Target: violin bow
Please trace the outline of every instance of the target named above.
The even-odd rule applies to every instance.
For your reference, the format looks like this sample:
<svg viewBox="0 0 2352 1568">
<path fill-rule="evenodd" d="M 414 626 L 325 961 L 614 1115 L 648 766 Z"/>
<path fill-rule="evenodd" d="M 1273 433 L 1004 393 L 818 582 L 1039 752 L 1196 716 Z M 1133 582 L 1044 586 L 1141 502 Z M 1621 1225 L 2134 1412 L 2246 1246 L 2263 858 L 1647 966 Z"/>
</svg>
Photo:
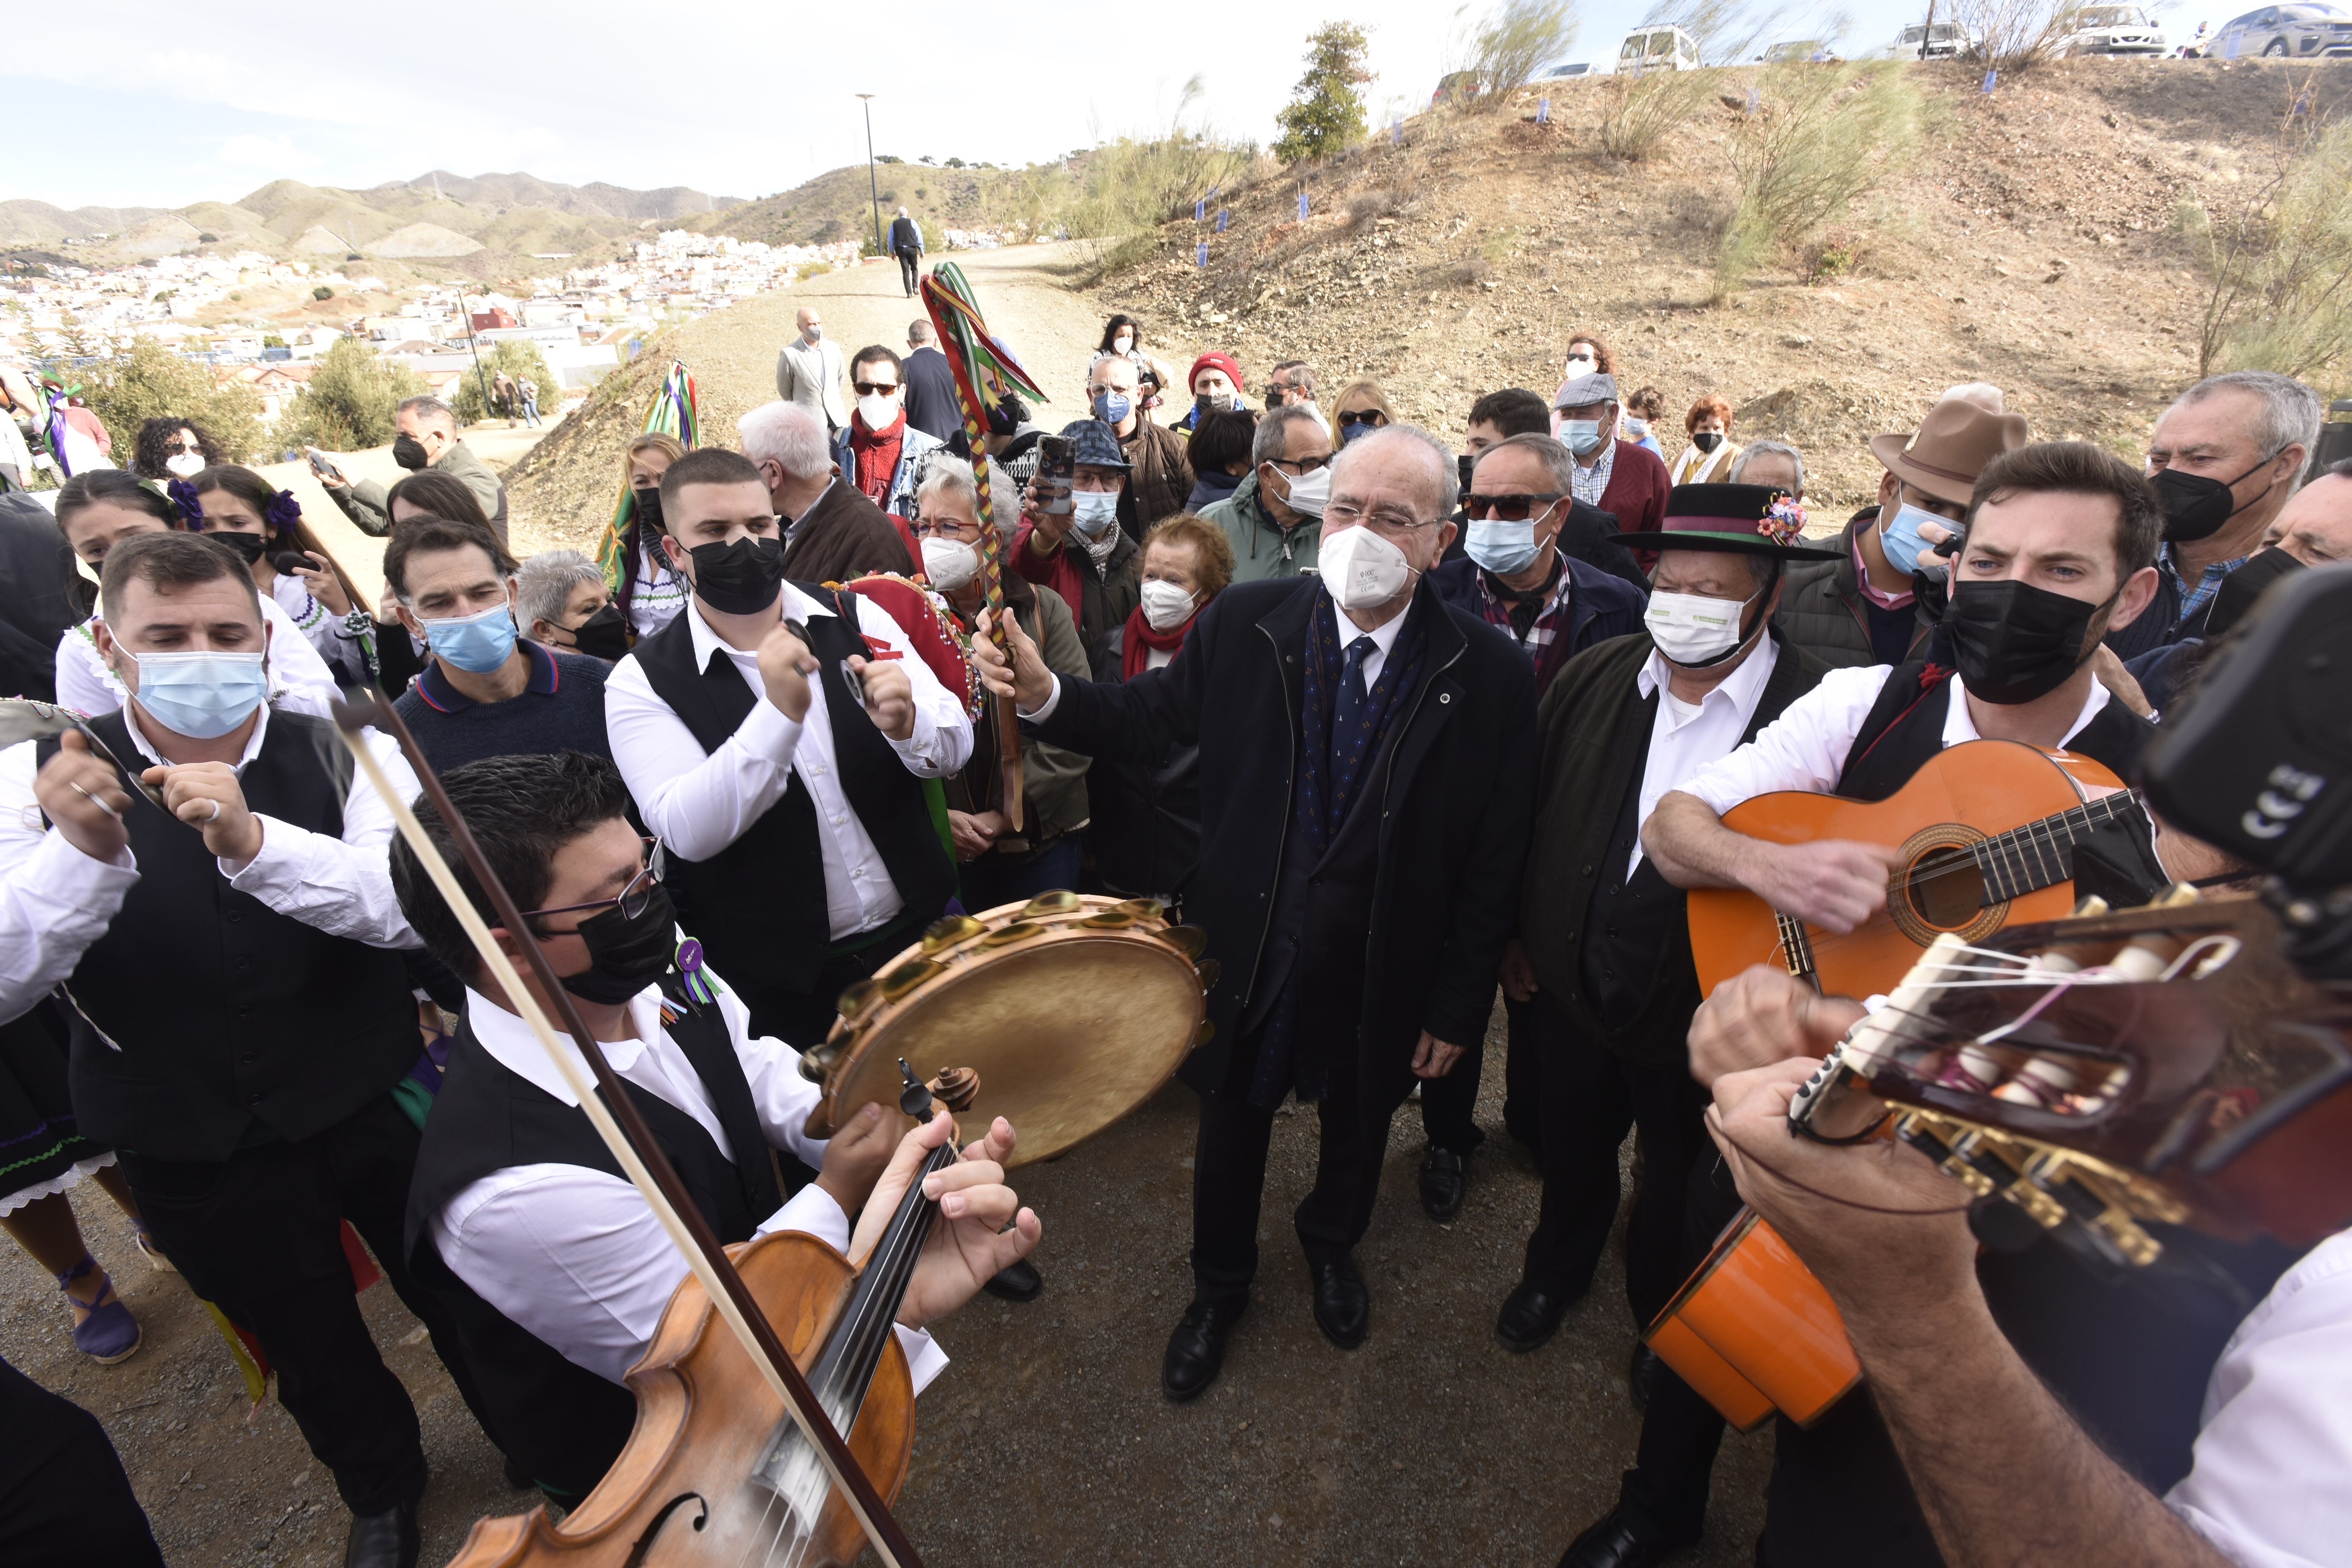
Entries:
<svg viewBox="0 0 2352 1568">
<path fill-rule="evenodd" d="M 677 1174 L 552 970 L 505 885 L 493 870 L 404 722 L 381 689 L 370 686 L 335 703 L 338 734 L 361 771 L 391 809 L 400 831 L 473 943 L 487 970 L 526 1021 L 613 1154 L 644 1197 L 719 1311 L 782 1403 L 845 1497 L 885 1568 L 921 1568 L 920 1560 L 826 1414 Z M 580 1054 L 577 1060 L 561 1048 L 554 1027 L 456 879 L 455 872 L 361 738 L 360 731 L 372 723 L 394 739 L 504 926 L 513 936 L 545 994 L 554 1000 Z"/>
</svg>

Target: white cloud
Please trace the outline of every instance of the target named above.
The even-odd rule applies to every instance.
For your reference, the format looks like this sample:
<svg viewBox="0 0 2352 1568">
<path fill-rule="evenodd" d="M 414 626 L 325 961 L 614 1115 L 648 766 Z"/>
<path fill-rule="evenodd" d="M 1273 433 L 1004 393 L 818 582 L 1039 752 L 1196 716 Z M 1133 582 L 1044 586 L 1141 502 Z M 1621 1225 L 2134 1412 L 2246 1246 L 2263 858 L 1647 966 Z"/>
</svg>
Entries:
<svg viewBox="0 0 2352 1568">
<path fill-rule="evenodd" d="M 273 138 L 241 133 L 226 140 L 215 156 L 222 163 L 269 171 L 278 174 L 314 168 L 322 162 L 317 155 L 296 146 L 290 138 L 282 135 Z"/>
</svg>

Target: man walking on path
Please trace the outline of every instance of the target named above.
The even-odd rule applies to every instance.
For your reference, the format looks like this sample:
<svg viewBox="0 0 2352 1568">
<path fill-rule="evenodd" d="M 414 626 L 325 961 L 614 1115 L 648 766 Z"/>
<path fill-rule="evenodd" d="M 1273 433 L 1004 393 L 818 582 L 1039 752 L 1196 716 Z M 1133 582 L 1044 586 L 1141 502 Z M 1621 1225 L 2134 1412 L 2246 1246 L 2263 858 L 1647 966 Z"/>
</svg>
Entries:
<svg viewBox="0 0 2352 1568">
<path fill-rule="evenodd" d="M 889 230 L 889 247 L 900 265 L 904 291 L 908 298 L 915 294 L 919 273 L 919 263 L 925 251 L 920 226 L 909 215 L 906 207 L 900 206 Z"/>
</svg>

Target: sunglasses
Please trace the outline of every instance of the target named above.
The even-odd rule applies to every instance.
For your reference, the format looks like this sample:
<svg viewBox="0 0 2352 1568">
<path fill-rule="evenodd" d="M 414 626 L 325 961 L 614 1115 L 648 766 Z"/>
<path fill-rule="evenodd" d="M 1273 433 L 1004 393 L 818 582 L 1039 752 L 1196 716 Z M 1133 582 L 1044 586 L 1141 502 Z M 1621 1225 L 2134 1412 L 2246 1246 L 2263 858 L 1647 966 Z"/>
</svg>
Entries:
<svg viewBox="0 0 2352 1568">
<path fill-rule="evenodd" d="M 877 384 L 866 382 L 855 382 L 852 388 L 858 396 L 877 395 L 894 393 L 898 390 L 898 384 Z"/>
<path fill-rule="evenodd" d="M 1336 416 L 1338 424 L 1344 428 L 1360 425 L 1377 427 L 1387 424 L 1387 416 L 1376 408 L 1365 410 L 1342 412 Z"/>
<path fill-rule="evenodd" d="M 175 437 L 165 440 L 163 449 L 166 454 L 175 456 L 194 452 L 200 452 L 200 447 L 194 443 Z"/>
<path fill-rule="evenodd" d="M 641 839 L 645 866 L 617 897 L 524 912 L 526 921 L 563 913 L 618 907 L 625 919 L 634 920 L 645 914 L 656 886 L 662 880 L 666 868 L 666 850 L 658 839 L 647 837 Z"/>
<path fill-rule="evenodd" d="M 1468 517 L 1480 520 L 1492 519 L 1512 521 L 1526 521 L 1530 515 L 1542 511 L 1564 497 L 1562 492 L 1528 494 L 1489 495 L 1472 494 L 1464 498 L 1464 509 Z"/>
</svg>

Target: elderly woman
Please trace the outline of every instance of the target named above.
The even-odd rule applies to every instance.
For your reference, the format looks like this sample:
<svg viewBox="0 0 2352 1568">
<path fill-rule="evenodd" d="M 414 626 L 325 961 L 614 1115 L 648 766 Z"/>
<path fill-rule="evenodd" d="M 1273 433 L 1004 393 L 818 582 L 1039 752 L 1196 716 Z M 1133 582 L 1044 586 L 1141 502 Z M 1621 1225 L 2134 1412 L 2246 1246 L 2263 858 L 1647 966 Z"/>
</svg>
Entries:
<svg viewBox="0 0 2352 1568">
<path fill-rule="evenodd" d="M 1344 387 L 1333 405 L 1333 434 L 1335 449 L 1341 448 L 1374 430 L 1398 423 L 1382 389 L 1375 383 L 1361 379 Z"/>
<path fill-rule="evenodd" d="M 1076 889 L 1082 861 L 1077 832 L 1088 821 L 1087 757 L 1023 735 L 1021 745 L 1024 822 L 1017 834 L 1005 813 L 996 727 L 992 715 L 975 720 L 973 753 L 963 770 L 945 781 L 947 816 L 961 879 L 960 900 L 971 911 L 1025 900 L 1045 890 Z M 912 523 L 921 552 L 922 578 L 945 602 L 967 642 L 984 603 L 976 483 L 970 464 L 943 452 L 933 458 L 917 494 L 918 513 Z M 1082 679 L 1089 674 L 1087 658 L 1067 605 L 1058 593 L 1044 592 L 1008 570 L 1001 574 L 1005 605 L 1055 672 Z"/>
<path fill-rule="evenodd" d="M 1685 416 L 1685 428 L 1691 441 L 1675 461 L 1670 478 L 1673 484 L 1725 482 L 1742 448 L 1728 439 L 1734 413 L 1726 399 L 1710 394 L 1695 401 Z"/>
<path fill-rule="evenodd" d="M 601 567 L 579 551 L 545 550 L 523 561 L 518 573 L 517 616 L 528 637 L 549 647 L 615 663 L 628 652 L 626 626 Z"/>
</svg>

